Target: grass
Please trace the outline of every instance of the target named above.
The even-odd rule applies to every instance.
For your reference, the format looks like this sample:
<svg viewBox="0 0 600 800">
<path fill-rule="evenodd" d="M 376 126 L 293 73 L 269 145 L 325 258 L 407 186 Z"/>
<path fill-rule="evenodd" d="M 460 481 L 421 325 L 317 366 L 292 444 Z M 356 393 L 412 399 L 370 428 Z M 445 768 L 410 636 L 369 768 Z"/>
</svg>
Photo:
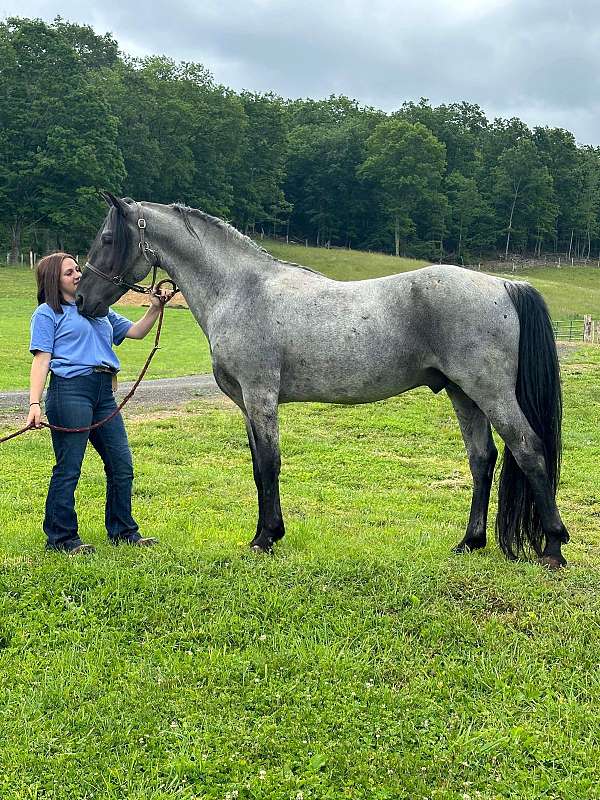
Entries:
<svg viewBox="0 0 600 800">
<path fill-rule="evenodd" d="M 104 475 L 96 453 L 89 452 L 77 495 L 81 534 L 99 549 L 95 557 L 78 561 L 44 553 L 40 519 L 53 456 L 47 432 L 31 433 L 0 447 L 0 798 L 178 800 L 221 799 L 492 800 L 584 799 L 600 797 L 597 752 L 600 741 L 600 498 L 598 494 L 600 350 L 587 348 L 573 352 L 563 367 L 565 397 L 564 464 L 559 503 L 573 540 L 565 550 L 571 566 L 553 575 L 529 563 L 508 563 L 492 543 L 485 552 L 455 558 L 449 548 L 461 538 L 469 510 L 471 481 L 459 430 L 448 400 L 422 389 L 385 402 L 349 408 L 311 404 L 282 407 L 282 499 L 288 532 L 273 558 L 249 554 L 246 544 L 254 532 L 256 505 L 250 458 L 240 413 L 222 401 L 196 402 L 172 414 L 127 419 L 137 472 L 133 507 L 143 531 L 162 540 L 151 552 L 109 548 L 102 530 Z M 0 388 L 26 386 L 28 318 L 34 306 L 30 271 L 1 268 L 0 273 Z M 206 347 L 188 311 L 170 309 L 166 320 L 165 343 L 153 375 L 207 370 Z M 531 280 L 547 283 L 552 313 L 594 312 L 595 288 L 586 270 L 537 270 Z M 279 254 L 340 276 L 345 268 L 341 251 L 296 250 Z M 351 254 L 353 276 L 382 273 L 397 260 Z M 148 349 L 133 341 L 123 360 L 132 376 Z M 0 435 L 17 427 L 8 419 L 0 422 Z"/>
<path fill-rule="evenodd" d="M 574 353 L 565 367 L 565 450 L 560 505 L 573 538 L 565 552 L 572 565 L 560 574 L 549 574 L 532 564 L 505 562 L 495 546 L 467 557 L 451 556 L 450 548 L 462 535 L 470 500 L 470 478 L 458 427 L 447 399 L 422 390 L 385 402 L 349 408 L 313 404 L 282 407 L 282 497 L 288 532 L 273 558 L 254 556 L 246 550 L 255 525 L 255 495 L 241 415 L 227 404 L 198 402 L 164 419 L 129 418 L 128 427 L 137 467 L 134 509 L 144 532 L 161 537 L 161 547 L 149 552 L 109 548 L 102 531 L 103 473 L 97 454 L 89 453 L 77 497 L 83 538 L 99 547 L 97 556 L 77 561 L 43 553 L 40 524 L 52 457 L 48 434 L 33 432 L 0 448 L 0 559 L 0 796 L 10 798 L 260 799 L 321 798 L 476 800 L 598 797 L 600 721 L 600 554 L 598 477 L 600 357 L 590 348 Z"/>
<path fill-rule="evenodd" d="M 544 296 L 554 319 L 566 319 L 590 314 L 596 319 L 600 319 L 600 269 L 587 267 L 585 268 L 542 268 L 529 271 L 521 271 L 515 275 L 506 273 L 506 277 L 511 277 L 520 280 L 526 280 L 533 284 Z"/>
<path fill-rule="evenodd" d="M 33 273 L 28 268 L 0 266 L 0 392 L 27 388 L 31 358 L 27 349 L 30 317 L 36 305 Z M 265 240 L 264 244 L 276 257 L 310 266 L 336 279 L 355 280 L 381 276 L 418 268 L 426 263 L 409 259 L 398 259 L 390 256 L 337 249 L 311 248 Z M 600 319 L 600 272 L 594 268 L 559 269 L 555 268 L 541 268 L 528 273 L 505 276 L 528 280 L 544 294 L 554 318 L 561 319 L 588 314 Z M 149 377 L 171 377 L 210 371 L 210 355 L 207 341 L 189 311 L 184 309 L 167 308 L 161 346 L 153 361 Z M 126 380 L 135 379 L 149 351 L 151 338 L 141 342 L 126 340 L 118 351 L 123 367 L 121 377 Z M 117 310 L 136 321 L 143 313 L 143 309 L 117 306 Z"/>
</svg>

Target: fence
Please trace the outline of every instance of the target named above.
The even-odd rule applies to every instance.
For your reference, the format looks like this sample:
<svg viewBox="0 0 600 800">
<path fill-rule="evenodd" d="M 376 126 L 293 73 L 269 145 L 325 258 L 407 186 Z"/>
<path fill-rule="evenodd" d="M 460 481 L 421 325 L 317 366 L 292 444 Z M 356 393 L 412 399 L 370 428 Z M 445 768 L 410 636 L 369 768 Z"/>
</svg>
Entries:
<svg viewBox="0 0 600 800">
<path fill-rule="evenodd" d="M 553 320 L 552 325 L 554 330 L 555 338 L 561 341 L 579 341 L 600 344 L 600 321 L 592 319 L 591 315 L 586 315 L 582 318 L 566 320 Z"/>
</svg>

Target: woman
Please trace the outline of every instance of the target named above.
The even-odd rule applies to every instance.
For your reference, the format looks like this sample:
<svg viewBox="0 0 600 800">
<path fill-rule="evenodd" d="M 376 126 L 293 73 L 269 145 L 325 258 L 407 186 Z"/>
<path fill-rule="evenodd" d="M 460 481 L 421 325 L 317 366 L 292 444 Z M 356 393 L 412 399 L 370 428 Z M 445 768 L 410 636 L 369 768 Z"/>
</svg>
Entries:
<svg viewBox="0 0 600 800">
<path fill-rule="evenodd" d="M 74 300 L 81 274 L 80 268 L 72 256 L 63 252 L 56 252 L 41 259 L 36 267 L 38 307 L 32 316 L 30 350 L 34 356 L 31 370 L 28 424 L 40 425 L 42 396 L 49 370 L 51 375 L 46 398 L 46 415 L 51 424 L 72 428 L 86 427 L 107 417 L 116 407 L 112 382 L 121 366 L 111 346 L 118 345 L 126 338 L 142 340 L 152 328 L 160 313 L 160 303 L 170 299 L 168 291 L 163 296 L 151 295 L 151 306 L 140 320 L 134 323 L 110 309 L 107 317 L 91 319 L 79 314 Z M 51 432 L 56 463 L 53 469 L 46 501 L 43 529 L 47 537 L 46 548 L 74 555 L 94 552 L 93 546 L 82 542 L 79 536 L 74 496 L 88 439 L 102 458 L 107 480 L 105 523 L 110 541 L 114 544 L 126 543 L 137 546 L 150 546 L 157 543 L 156 539 L 142 536 L 131 513 L 131 497 L 133 474 L 131 453 L 121 413 L 91 432 L 71 433 Z"/>
</svg>

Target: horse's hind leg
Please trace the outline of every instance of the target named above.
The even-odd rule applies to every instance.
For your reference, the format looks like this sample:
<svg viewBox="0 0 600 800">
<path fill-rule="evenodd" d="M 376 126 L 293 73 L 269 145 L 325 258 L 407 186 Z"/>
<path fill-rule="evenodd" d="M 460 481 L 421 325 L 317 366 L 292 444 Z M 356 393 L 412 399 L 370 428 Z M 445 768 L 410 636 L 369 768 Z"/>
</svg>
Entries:
<svg viewBox="0 0 600 800">
<path fill-rule="evenodd" d="M 467 452 L 473 480 L 473 490 L 470 514 L 466 532 L 463 538 L 454 548 L 455 552 L 462 553 L 486 547 L 486 529 L 490 494 L 494 469 L 498 453 L 493 441 L 489 420 L 478 407 L 456 384 L 449 383 L 446 389 L 456 413 Z"/>
<path fill-rule="evenodd" d="M 253 455 L 253 465 L 259 505 L 259 516 L 256 535 L 250 545 L 255 549 L 268 552 L 272 550 L 273 543 L 283 537 L 285 530 L 280 504 L 279 489 L 280 455 L 277 406 L 277 397 L 272 393 L 248 393 L 244 390 L 244 403 L 250 444 Z"/>
<path fill-rule="evenodd" d="M 525 545 L 530 544 L 540 557 L 541 563 L 553 569 L 566 565 L 566 561 L 561 552 L 561 545 L 569 541 L 569 536 L 560 516 L 548 470 L 542 441 L 532 428 L 522 411 L 514 395 L 498 396 L 488 411 L 490 421 L 505 443 L 531 491 L 531 504 L 526 495 L 521 494 L 518 501 L 519 476 L 504 468 L 500 483 L 497 527 L 500 544 L 504 552 L 511 557 L 517 557 Z M 519 505 L 525 510 L 515 523 L 515 508 L 519 511 Z M 514 530 L 519 525 L 523 530 Z"/>
</svg>

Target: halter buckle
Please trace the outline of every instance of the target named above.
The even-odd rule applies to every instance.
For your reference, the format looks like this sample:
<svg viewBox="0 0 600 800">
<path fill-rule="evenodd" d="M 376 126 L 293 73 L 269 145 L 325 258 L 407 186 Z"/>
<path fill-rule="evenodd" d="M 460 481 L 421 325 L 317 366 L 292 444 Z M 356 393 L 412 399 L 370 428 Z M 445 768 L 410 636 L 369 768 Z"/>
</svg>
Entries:
<svg viewBox="0 0 600 800">
<path fill-rule="evenodd" d="M 141 216 L 138 220 L 137 225 L 138 223 L 138 228 L 142 230 L 146 228 L 146 222 L 144 218 L 142 217 Z"/>
</svg>

